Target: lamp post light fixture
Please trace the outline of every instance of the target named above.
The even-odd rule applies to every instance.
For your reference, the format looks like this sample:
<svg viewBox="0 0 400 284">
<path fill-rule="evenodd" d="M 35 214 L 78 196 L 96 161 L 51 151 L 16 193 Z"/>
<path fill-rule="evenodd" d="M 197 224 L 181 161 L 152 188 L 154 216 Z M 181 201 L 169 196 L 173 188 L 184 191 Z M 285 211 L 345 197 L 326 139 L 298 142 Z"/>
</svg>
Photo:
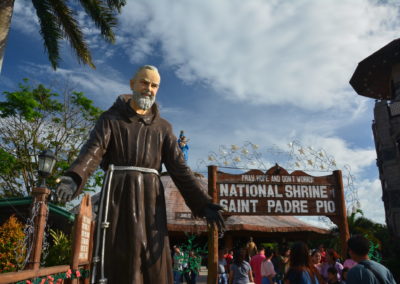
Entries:
<svg viewBox="0 0 400 284">
<path fill-rule="evenodd" d="M 40 183 L 40 187 L 46 187 L 46 179 L 51 173 L 54 167 L 56 162 L 56 158 L 53 152 L 49 150 L 44 150 L 43 152 L 39 154 L 38 158 L 39 162 L 38 167 L 38 173 L 41 180 Z"/>
</svg>

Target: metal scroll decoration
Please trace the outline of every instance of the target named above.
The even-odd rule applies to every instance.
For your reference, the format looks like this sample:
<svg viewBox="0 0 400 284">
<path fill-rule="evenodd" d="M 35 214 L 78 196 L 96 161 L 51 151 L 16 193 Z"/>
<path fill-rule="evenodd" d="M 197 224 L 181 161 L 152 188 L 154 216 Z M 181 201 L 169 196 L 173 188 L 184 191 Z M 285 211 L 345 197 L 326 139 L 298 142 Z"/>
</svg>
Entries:
<svg viewBox="0 0 400 284">
<path fill-rule="evenodd" d="M 244 171 L 243 170 L 257 169 L 265 171 L 277 164 L 289 171 L 301 170 L 310 174 L 320 174 L 324 172 L 331 172 L 339 169 L 336 160 L 325 150 L 321 148 L 314 148 L 310 146 L 303 146 L 299 141 L 293 141 L 287 145 L 286 149 L 276 145 L 265 149 L 265 150 L 258 145 L 246 140 L 241 147 L 235 144 L 228 146 L 224 145 L 220 145 L 218 151 L 209 152 L 207 160 L 202 159 L 197 162 L 197 169 L 203 169 L 210 165 L 215 165 L 221 168 Z M 339 167 L 342 171 L 343 181 L 345 192 L 345 199 L 348 210 L 353 211 L 360 207 L 357 191 L 354 185 L 355 177 L 352 175 L 350 166 L 346 164 Z M 262 153 L 265 152 L 265 157 Z"/>
</svg>

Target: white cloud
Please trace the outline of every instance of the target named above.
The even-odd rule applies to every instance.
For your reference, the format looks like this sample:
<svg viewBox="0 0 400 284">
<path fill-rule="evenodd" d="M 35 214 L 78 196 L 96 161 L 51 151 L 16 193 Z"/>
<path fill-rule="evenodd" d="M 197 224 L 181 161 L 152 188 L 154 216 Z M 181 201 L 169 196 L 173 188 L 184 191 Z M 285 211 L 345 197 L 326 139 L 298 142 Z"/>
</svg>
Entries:
<svg viewBox="0 0 400 284">
<path fill-rule="evenodd" d="M 52 81 L 60 83 L 55 83 L 56 87 L 60 87 L 61 82 L 69 84 L 69 88 L 72 88 L 78 91 L 82 91 L 90 98 L 96 101 L 96 105 L 100 105 L 104 108 L 108 108 L 118 95 L 128 93 L 130 93 L 128 82 L 124 82 L 120 79 L 121 75 L 110 67 L 107 66 L 106 70 L 99 70 L 95 71 L 88 68 L 81 68 L 69 69 L 59 68 L 55 71 L 46 65 L 28 64 L 24 66 L 24 70 L 36 77 L 42 76 L 47 79 L 45 83 L 46 87 Z"/>
<path fill-rule="evenodd" d="M 358 62 L 375 50 L 398 36 L 399 25 L 396 9 L 388 5 L 377 5 L 366 0 L 328 1 L 245 1 L 233 0 L 209 1 L 130 1 L 123 11 L 120 22 L 120 34 L 124 39 L 125 50 L 133 63 L 145 61 L 146 57 L 152 55 L 155 46 L 160 45 L 162 52 L 164 63 L 174 68 L 177 75 L 182 79 L 189 82 L 203 81 L 213 87 L 217 93 L 228 99 L 257 104 L 266 104 L 275 105 L 284 103 L 296 105 L 306 109 L 334 107 L 339 100 L 344 107 L 356 104 L 348 97 L 354 95 L 349 89 L 348 81 Z"/>
<path fill-rule="evenodd" d="M 356 183 L 357 188 L 358 186 L 358 195 L 361 207 L 364 213 L 364 216 L 377 222 L 381 223 L 385 223 L 385 216 L 384 205 L 382 199 L 381 200 L 382 194 L 382 190 L 381 183 L 379 179 L 366 179 Z"/>
<path fill-rule="evenodd" d="M 361 173 L 367 167 L 374 163 L 376 159 L 376 153 L 374 148 L 364 149 L 356 147 L 352 147 L 341 138 L 337 137 L 328 137 L 314 136 L 306 135 L 302 140 L 304 145 L 310 145 L 314 147 L 319 148 L 325 149 L 328 153 L 334 157 L 338 165 L 338 168 L 342 168 L 346 165 L 350 166 L 352 174 L 357 175 Z"/>
<path fill-rule="evenodd" d="M 33 7 L 29 1 L 14 1 L 14 9 L 13 13 L 11 27 L 17 29 L 27 35 L 38 34 L 39 28 L 39 24 L 37 16 L 35 11 Z"/>
</svg>

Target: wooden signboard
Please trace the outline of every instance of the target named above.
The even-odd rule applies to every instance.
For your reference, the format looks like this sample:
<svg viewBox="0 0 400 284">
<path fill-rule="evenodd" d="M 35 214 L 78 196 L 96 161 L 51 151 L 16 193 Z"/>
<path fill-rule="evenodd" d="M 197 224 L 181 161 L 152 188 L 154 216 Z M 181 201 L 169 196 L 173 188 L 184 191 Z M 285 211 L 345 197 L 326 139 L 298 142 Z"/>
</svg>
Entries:
<svg viewBox="0 0 400 284">
<path fill-rule="evenodd" d="M 208 190 L 213 202 L 218 203 L 226 210 L 225 215 L 263 215 L 268 216 L 272 215 L 313 216 L 327 216 L 338 226 L 342 245 L 342 255 L 346 255 L 349 235 L 346 213 L 343 184 L 341 171 L 337 170 L 326 176 L 312 176 L 302 171 L 289 172 L 277 165 L 267 171 L 253 170 L 239 174 L 230 174 L 218 171 L 217 166 L 208 166 Z M 216 228 L 211 226 L 209 230 L 209 267 L 208 284 L 214 284 L 217 279 L 216 275 L 218 242 Z"/>
<path fill-rule="evenodd" d="M 80 206 L 79 213 L 76 215 L 74 227 L 74 231 L 72 263 L 71 268 L 74 269 L 78 269 L 78 267 L 84 265 L 84 269 L 90 269 L 90 262 L 92 255 L 93 242 L 94 224 L 92 220 L 92 207 L 91 202 L 90 195 L 86 194 L 83 198 Z M 84 279 L 88 283 L 88 279 Z"/>
<path fill-rule="evenodd" d="M 217 199 L 219 204 L 225 208 L 226 212 L 230 215 L 326 215 L 337 215 L 340 201 L 340 188 L 335 175 L 321 176 L 316 177 L 307 174 L 301 171 L 296 171 L 290 174 L 285 169 L 275 167 L 264 173 L 258 170 L 254 170 L 241 174 L 234 175 L 221 172 L 217 172 Z"/>
</svg>

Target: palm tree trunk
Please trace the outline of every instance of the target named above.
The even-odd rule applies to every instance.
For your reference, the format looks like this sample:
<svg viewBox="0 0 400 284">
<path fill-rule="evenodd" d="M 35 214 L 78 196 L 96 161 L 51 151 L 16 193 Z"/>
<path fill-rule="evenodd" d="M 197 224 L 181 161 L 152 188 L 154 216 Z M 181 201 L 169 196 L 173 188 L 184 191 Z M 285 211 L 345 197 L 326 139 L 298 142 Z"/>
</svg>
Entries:
<svg viewBox="0 0 400 284">
<path fill-rule="evenodd" d="M 1 74 L 3 60 L 6 44 L 7 39 L 10 28 L 12 15 L 13 14 L 14 2 L 16 0 L 0 0 L 0 72 Z"/>
</svg>

